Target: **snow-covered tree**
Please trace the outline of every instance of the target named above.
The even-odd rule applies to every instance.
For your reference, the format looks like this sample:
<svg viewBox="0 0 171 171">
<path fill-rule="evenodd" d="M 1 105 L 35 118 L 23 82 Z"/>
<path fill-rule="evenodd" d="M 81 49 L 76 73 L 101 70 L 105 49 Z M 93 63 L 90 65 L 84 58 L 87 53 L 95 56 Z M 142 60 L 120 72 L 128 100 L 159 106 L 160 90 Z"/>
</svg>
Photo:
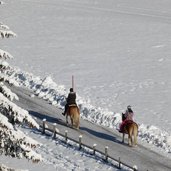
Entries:
<svg viewBox="0 0 171 171">
<path fill-rule="evenodd" d="M 4 153 L 5 155 L 9 155 L 15 157 L 21 157 L 23 156 L 34 161 L 38 161 L 42 160 L 40 155 L 35 153 L 33 147 L 37 146 L 38 144 L 37 142 L 28 137 L 22 132 L 18 129 L 17 125 L 26 125 L 32 128 L 34 127 L 38 129 L 40 127 L 39 126 L 33 118 L 29 115 L 28 111 L 25 110 L 16 105 L 13 101 L 15 98 L 15 100 L 19 100 L 18 96 L 14 93 L 7 87 L 9 87 L 13 85 L 19 86 L 18 85 L 14 80 L 9 77 L 7 73 L 10 68 L 10 65 L 5 60 L 13 58 L 12 55 L 5 51 L 1 49 L 0 50 L 0 153 Z M 4 39 L 5 38 L 16 37 L 16 34 L 12 31 L 10 29 L 7 25 L 0 23 L 0 41 Z M 0 5 L 3 4 L 2 0 L 1 2 L 0 0 Z"/>
<path fill-rule="evenodd" d="M 9 53 L 1 49 L 0 50 L 0 81 L 5 81 L 9 82 L 8 81 L 7 77 L 4 74 L 7 68 L 8 69 L 10 67 L 8 63 L 5 61 L 8 59 L 10 59 L 14 57 Z M 8 26 L 1 23 L 0 24 L 0 37 L 1 39 L 5 38 L 14 37 L 16 36 L 16 34 L 10 30 Z M 5 78 L 6 77 L 6 80 Z"/>
<path fill-rule="evenodd" d="M 3 24 L 4 23 L 0 23 L 0 37 L 3 38 L 15 37 L 17 35 L 12 31 L 10 30 L 8 26 Z"/>
<path fill-rule="evenodd" d="M 24 171 L 24 170 L 22 170 L 20 169 L 20 170 L 18 169 L 17 170 L 6 166 L 2 164 L 0 164 L 0 171 Z M 26 171 L 26 170 L 25 171 Z"/>
<path fill-rule="evenodd" d="M 2 1 L 0 1 L 0 5 L 4 4 L 4 2 Z"/>
<path fill-rule="evenodd" d="M 14 127 L 11 123 L 8 122 L 8 118 L 4 116 L 4 115 L 0 113 L 0 151 L 1 155 L 3 152 L 5 155 L 9 155 L 13 157 L 17 157 L 22 158 L 23 156 L 36 162 L 42 160 L 41 156 L 40 155 L 35 153 L 33 149 L 33 147 L 35 147 L 40 144 L 39 143 L 32 139 L 28 137 L 22 132 Z"/>
</svg>

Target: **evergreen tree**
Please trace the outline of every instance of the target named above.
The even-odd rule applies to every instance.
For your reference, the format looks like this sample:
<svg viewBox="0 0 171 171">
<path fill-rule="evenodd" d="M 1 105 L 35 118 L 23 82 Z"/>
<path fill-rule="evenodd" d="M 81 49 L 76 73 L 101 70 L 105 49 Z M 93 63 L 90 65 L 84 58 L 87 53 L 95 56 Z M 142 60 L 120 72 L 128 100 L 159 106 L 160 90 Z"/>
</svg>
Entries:
<svg viewBox="0 0 171 171">
<path fill-rule="evenodd" d="M 32 139 L 28 137 L 22 132 L 18 129 L 17 125 L 28 125 L 28 126 L 33 128 L 34 127 L 39 128 L 39 126 L 33 118 L 29 115 L 28 111 L 25 110 L 16 105 L 13 101 L 15 98 L 15 100 L 19 100 L 18 96 L 10 90 L 10 86 L 15 85 L 17 85 L 15 81 L 14 81 L 9 77 L 7 73 L 11 66 L 7 63 L 7 59 L 9 59 L 13 58 L 11 54 L 1 49 L 0 50 L 0 153 L 2 154 L 9 155 L 15 157 L 21 157 L 23 156 L 34 161 L 38 161 L 42 160 L 40 155 L 35 153 L 33 149 L 36 145 L 37 147 L 38 143 Z M 2 40 L 6 38 L 16 37 L 16 34 L 12 31 L 10 29 L 6 24 L 0 23 L 0 41 L 4 41 Z M 3 4 L 0 0 L 0 5 Z"/>
</svg>

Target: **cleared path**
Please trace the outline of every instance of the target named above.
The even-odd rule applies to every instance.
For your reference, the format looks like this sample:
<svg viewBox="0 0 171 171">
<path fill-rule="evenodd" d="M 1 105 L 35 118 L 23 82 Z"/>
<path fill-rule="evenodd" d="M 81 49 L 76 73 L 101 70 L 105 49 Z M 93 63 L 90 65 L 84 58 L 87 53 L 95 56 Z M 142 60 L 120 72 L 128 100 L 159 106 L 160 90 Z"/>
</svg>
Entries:
<svg viewBox="0 0 171 171">
<path fill-rule="evenodd" d="M 31 95 L 33 93 L 25 89 L 18 88 L 12 87 L 12 91 L 18 95 L 20 100 L 16 102 L 19 106 L 29 111 L 30 114 L 35 117 L 39 120 L 46 118 L 48 122 L 57 123 L 57 127 L 62 134 L 68 129 L 68 135 L 77 140 L 80 134 L 83 136 L 83 143 L 88 145 L 93 146 L 94 143 L 97 144 L 97 149 L 103 150 L 107 145 L 109 148 L 109 154 L 115 158 L 120 155 L 122 161 L 132 166 L 134 165 L 138 166 L 138 169 L 144 171 L 171 171 L 171 163 L 169 159 L 144 147 L 140 145 L 135 148 L 131 148 L 126 145 L 121 143 L 121 135 L 119 135 L 117 131 L 104 127 L 99 126 L 90 122 L 81 119 L 80 126 L 80 130 L 78 131 L 74 129 L 67 127 L 65 123 L 65 117 L 61 114 L 62 112 L 61 110 L 51 105 L 46 101 L 42 100 L 37 97 L 32 98 Z"/>
</svg>

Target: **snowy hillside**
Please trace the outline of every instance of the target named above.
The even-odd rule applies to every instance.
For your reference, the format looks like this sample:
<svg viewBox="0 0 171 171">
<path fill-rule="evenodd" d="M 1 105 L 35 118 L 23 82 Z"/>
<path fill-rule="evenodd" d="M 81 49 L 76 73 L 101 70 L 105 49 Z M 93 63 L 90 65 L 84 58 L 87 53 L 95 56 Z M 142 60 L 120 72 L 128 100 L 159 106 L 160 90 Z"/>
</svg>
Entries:
<svg viewBox="0 0 171 171">
<path fill-rule="evenodd" d="M 0 38 L 0 56 L 6 60 L 15 57 L 11 62 L 14 67 L 9 67 L 8 62 L 1 61 L 0 66 L 9 70 L 7 77 L 1 73 L 1 77 L 8 81 L 14 80 L 17 85 L 24 86 L 35 91 L 35 95 L 49 101 L 54 105 L 60 108 L 64 109 L 65 98 L 71 85 L 71 76 L 74 75 L 75 81 L 75 89 L 78 95 L 77 102 L 81 110 L 81 116 L 82 118 L 101 125 L 117 129 L 121 121 L 121 112 L 126 109 L 126 105 L 131 105 L 135 113 L 135 119 L 139 125 L 139 139 L 155 146 L 170 156 L 171 152 L 171 116 L 169 112 L 171 109 L 171 83 L 170 76 L 171 66 L 170 49 L 171 23 L 170 25 L 171 13 L 170 8 L 171 4 L 170 0 L 144 0 L 140 1 L 132 0 L 128 1 L 122 0 L 56 0 L 24 0 L 7 0 L 3 2 L 0 1 Z M 24 113 L 23 117 L 28 116 L 28 113 L 17 107 L 7 99 L 1 96 L 1 100 L 4 105 L 8 102 L 15 110 L 16 113 Z M 11 99 L 17 99 L 17 96 L 2 86 L 2 91 Z M 15 33 L 9 29 L 9 25 L 16 32 L 18 36 L 15 40 L 5 38 L 16 37 Z"/>
<path fill-rule="evenodd" d="M 89 103 L 98 108 L 99 107 L 114 114 L 125 110 L 126 106 L 130 104 L 135 112 L 137 122 L 148 126 L 153 125 L 162 130 L 169 132 L 171 131 L 171 127 L 170 123 L 171 117 L 168 113 L 171 109 L 170 105 L 171 95 L 170 89 L 171 85 L 170 78 L 170 67 L 171 63 L 170 56 L 170 42 L 169 38 L 171 33 L 170 24 L 169 20 L 171 16 L 169 0 L 159 1 L 161 0 L 138 1 L 132 0 L 128 2 L 123 0 L 118 1 L 108 0 L 108 2 L 101 0 L 87 0 L 83 3 L 81 0 L 63 1 L 53 0 L 50 2 L 46 0 L 26 1 L 10 1 L 6 0 L 6 5 L 2 5 L 1 13 L 1 17 L 4 18 L 3 22 L 11 26 L 19 36 L 15 41 L 12 39 L 2 44 L 3 49 L 11 53 L 16 58 L 11 63 L 23 70 L 30 72 L 43 78 L 50 75 L 58 85 L 64 85 L 67 90 L 71 85 L 71 76 L 75 75 L 75 89 L 77 93 Z"/>
</svg>

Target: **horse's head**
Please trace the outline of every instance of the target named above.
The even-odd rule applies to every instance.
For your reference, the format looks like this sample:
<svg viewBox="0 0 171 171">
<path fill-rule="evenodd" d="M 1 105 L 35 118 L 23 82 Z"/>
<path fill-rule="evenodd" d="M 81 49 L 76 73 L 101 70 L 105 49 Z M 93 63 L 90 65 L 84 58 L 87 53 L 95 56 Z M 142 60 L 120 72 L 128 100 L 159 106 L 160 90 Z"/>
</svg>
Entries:
<svg viewBox="0 0 171 171">
<path fill-rule="evenodd" d="M 122 120 L 123 122 L 126 118 L 126 117 L 125 113 L 122 113 Z"/>
</svg>

